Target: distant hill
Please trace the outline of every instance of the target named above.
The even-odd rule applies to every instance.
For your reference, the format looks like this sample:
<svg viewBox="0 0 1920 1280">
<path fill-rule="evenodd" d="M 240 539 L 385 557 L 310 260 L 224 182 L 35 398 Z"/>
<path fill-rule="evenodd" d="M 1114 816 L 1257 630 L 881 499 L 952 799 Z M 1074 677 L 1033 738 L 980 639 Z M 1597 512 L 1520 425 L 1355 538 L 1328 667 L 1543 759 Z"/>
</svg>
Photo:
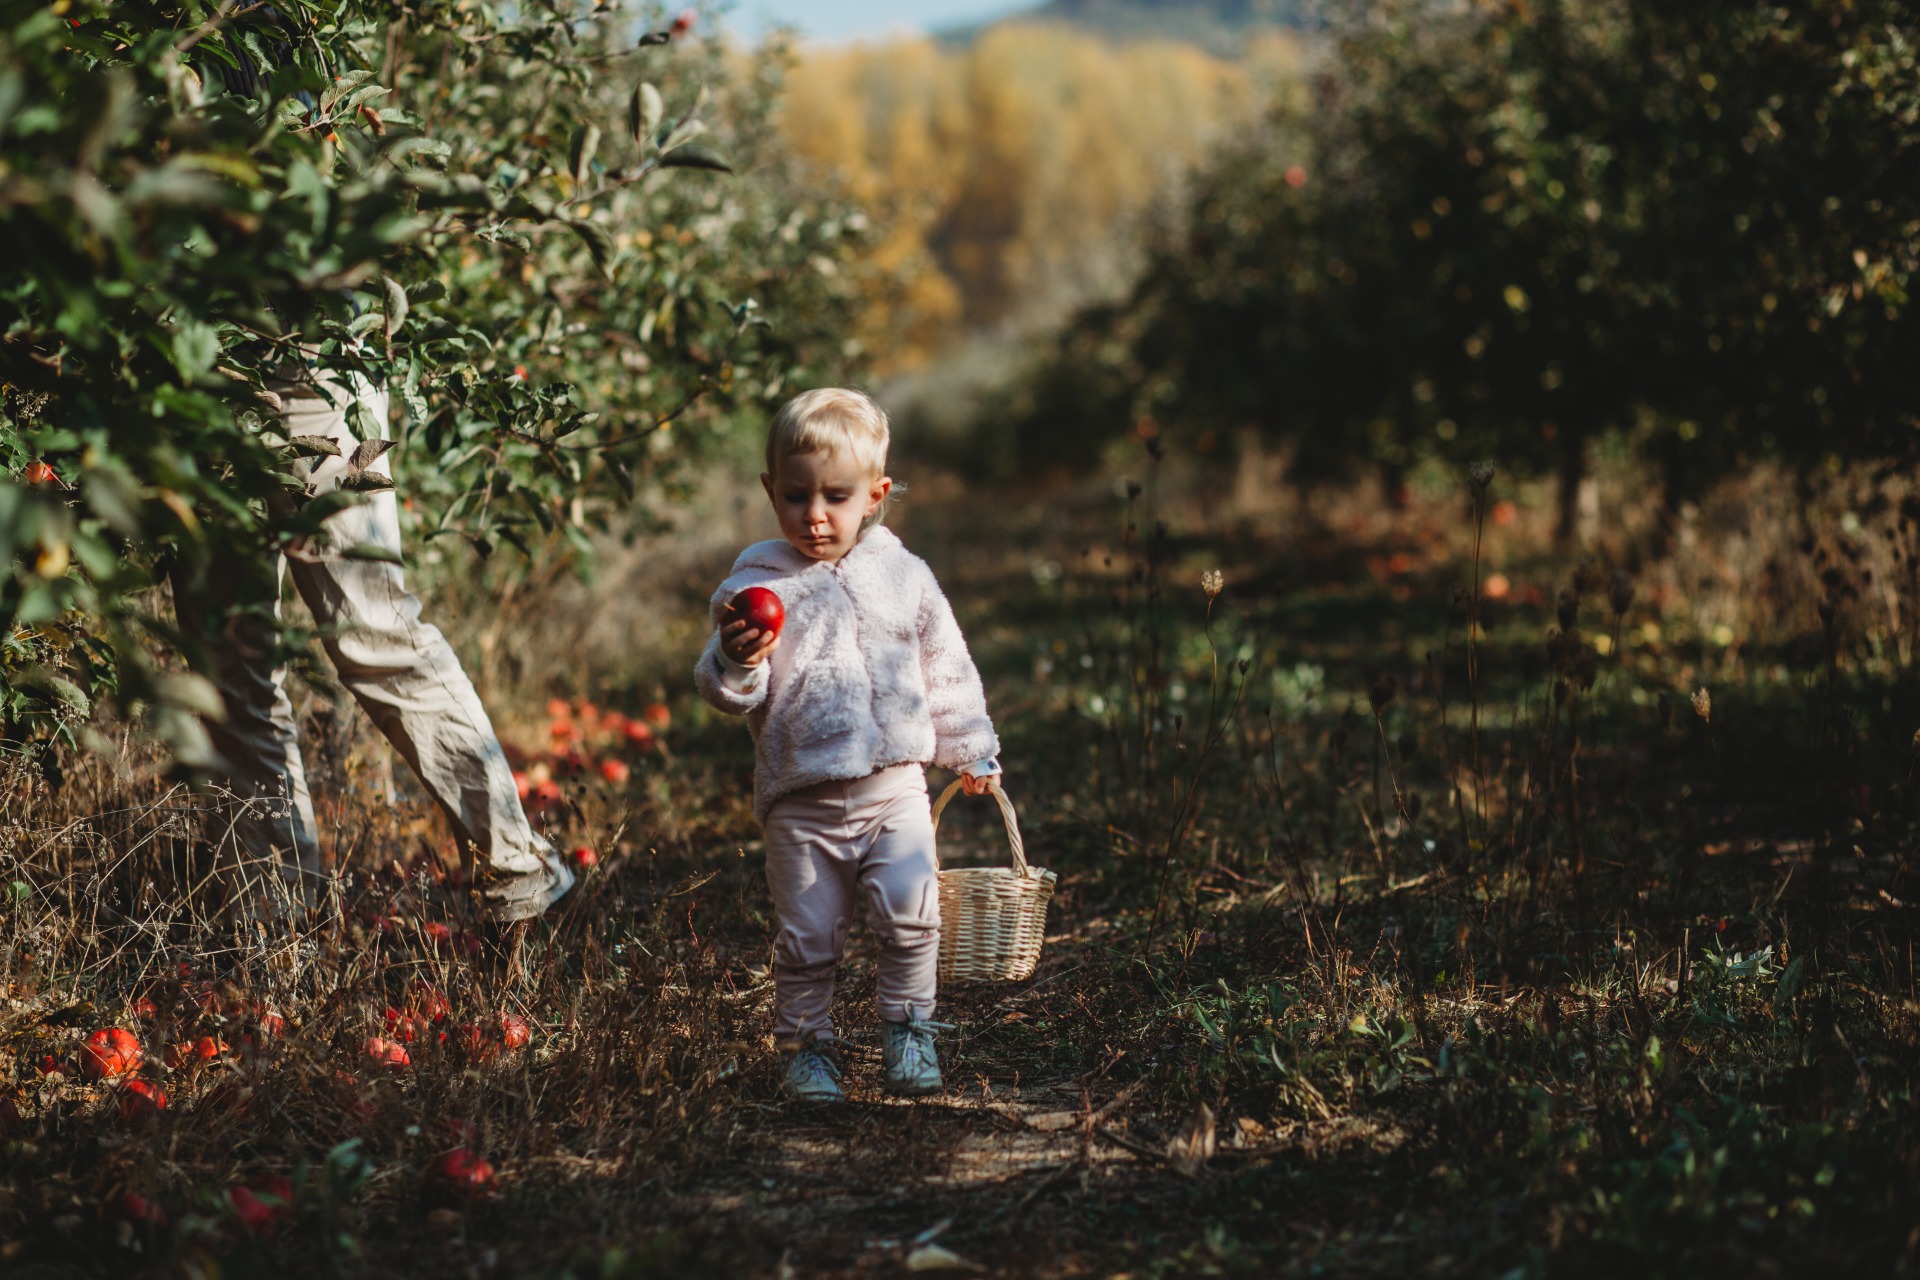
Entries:
<svg viewBox="0 0 1920 1280">
<path fill-rule="evenodd" d="M 988 27 L 1011 22 L 1058 22 L 1124 39 L 1156 37 L 1190 42 L 1222 56 L 1239 52 L 1246 33 L 1259 28 L 1310 28 L 1320 24 L 1315 14 L 1324 6 L 1316 0 L 1045 0 L 1041 4 L 983 23 L 946 29 L 936 34 L 944 43 L 967 44 Z"/>
</svg>

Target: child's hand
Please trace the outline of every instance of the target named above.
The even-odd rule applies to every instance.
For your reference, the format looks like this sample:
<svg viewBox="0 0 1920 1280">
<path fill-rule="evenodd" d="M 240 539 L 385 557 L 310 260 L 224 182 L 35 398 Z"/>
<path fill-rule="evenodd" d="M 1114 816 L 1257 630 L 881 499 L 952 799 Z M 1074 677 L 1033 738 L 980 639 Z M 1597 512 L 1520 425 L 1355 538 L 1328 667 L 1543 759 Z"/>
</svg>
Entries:
<svg viewBox="0 0 1920 1280">
<path fill-rule="evenodd" d="M 750 667 L 759 665 L 779 644 L 779 635 L 753 627 L 744 619 L 735 619 L 724 624 L 721 629 L 722 648 L 727 657 L 737 664 Z"/>
<path fill-rule="evenodd" d="M 998 779 L 999 773 L 978 775 L 962 774 L 961 779 L 965 793 L 972 796 L 979 796 L 988 794 Z"/>
</svg>

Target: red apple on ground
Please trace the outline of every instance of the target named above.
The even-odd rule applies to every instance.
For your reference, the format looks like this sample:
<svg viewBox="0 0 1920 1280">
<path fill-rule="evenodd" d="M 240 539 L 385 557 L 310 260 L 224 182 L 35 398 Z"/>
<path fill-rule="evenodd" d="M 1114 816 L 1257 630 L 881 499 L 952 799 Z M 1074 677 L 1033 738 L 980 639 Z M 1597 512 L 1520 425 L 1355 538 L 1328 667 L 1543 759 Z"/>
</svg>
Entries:
<svg viewBox="0 0 1920 1280">
<path fill-rule="evenodd" d="M 275 1208 L 262 1203 L 251 1189 L 243 1186 L 228 1188 L 226 1195 L 227 1203 L 243 1227 L 251 1234 L 269 1234 L 277 1227 L 278 1213 Z"/>
<path fill-rule="evenodd" d="M 601 761 L 599 771 L 604 780 L 616 786 L 623 786 L 629 782 L 631 775 L 630 767 L 623 761 L 616 758 L 608 758 Z"/>
<path fill-rule="evenodd" d="M 410 1065 L 410 1057 L 404 1045 L 399 1042 L 380 1037 L 370 1037 L 365 1043 L 365 1053 L 376 1065 L 395 1071 L 404 1069 Z"/>
<path fill-rule="evenodd" d="M 135 1078 L 126 1082 L 121 1088 L 117 1098 L 117 1105 L 122 1122 L 132 1124 L 167 1108 L 169 1101 L 165 1091 L 146 1079 Z"/>
<path fill-rule="evenodd" d="M 57 481 L 57 476 L 53 469 L 42 460 L 36 459 L 26 467 L 23 476 L 26 483 L 33 486 L 39 486 Z"/>
<path fill-rule="evenodd" d="M 750 628 L 755 628 L 776 637 L 784 626 L 785 613 L 783 604 L 777 594 L 767 588 L 754 586 L 746 588 L 737 594 L 728 605 L 734 617 L 746 621 Z"/>
<path fill-rule="evenodd" d="M 463 1198 L 477 1198 L 486 1196 L 497 1188 L 495 1173 L 490 1163 L 463 1146 L 444 1153 L 433 1162 L 430 1172 L 433 1183 Z"/>
<path fill-rule="evenodd" d="M 421 1016 L 435 1023 L 443 1021 L 449 1015 L 451 1007 L 447 997 L 424 979 L 416 978 L 410 985 L 413 1006 Z"/>
<path fill-rule="evenodd" d="M 581 845 L 571 850 L 570 856 L 575 865 L 583 869 L 589 868 L 597 864 L 597 854 L 591 846 Z"/>
<path fill-rule="evenodd" d="M 516 1049 L 529 1043 L 531 1036 L 529 1024 L 522 1018 L 509 1012 L 502 1012 L 498 1019 L 502 1044 L 509 1049 Z"/>
<path fill-rule="evenodd" d="M 671 726 L 671 711 L 665 704 L 656 702 L 649 705 L 643 712 L 643 717 L 648 724 L 662 732 Z M 764 592 L 773 599 L 778 608 L 778 597 L 770 592 Z M 761 588 L 750 588 L 749 591 L 766 591 Z M 780 608 L 779 616 L 783 621 L 784 611 Z M 780 622 L 776 621 L 773 626 L 777 630 Z"/>
<path fill-rule="evenodd" d="M 138 1068 L 142 1060 L 142 1051 L 138 1039 L 130 1032 L 120 1028 L 103 1028 L 92 1033 L 82 1048 L 80 1056 L 83 1074 L 90 1080 L 108 1079 L 126 1074 Z"/>
<path fill-rule="evenodd" d="M 108 1205 L 108 1212 L 111 1217 L 127 1223 L 163 1228 L 168 1224 L 168 1217 L 163 1207 L 148 1197 L 132 1192 L 125 1192 L 115 1197 Z"/>
</svg>

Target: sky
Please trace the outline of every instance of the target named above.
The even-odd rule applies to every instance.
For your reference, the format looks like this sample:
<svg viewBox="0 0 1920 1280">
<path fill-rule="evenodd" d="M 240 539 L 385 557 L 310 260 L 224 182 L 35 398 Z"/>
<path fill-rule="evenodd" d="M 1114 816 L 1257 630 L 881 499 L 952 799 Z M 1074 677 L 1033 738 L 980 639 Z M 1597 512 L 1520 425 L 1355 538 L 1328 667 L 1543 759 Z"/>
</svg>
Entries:
<svg viewBox="0 0 1920 1280">
<path fill-rule="evenodd" d="M 736 5 L 725 24 L 746 41 L 755 41 L 773 24 L 795 26 L 806 39 L 834 42 L 880 38 L 903 32 L 921 32 L 985 19 L 1031 5 L 1028 0 L 813 0 L 736 0 Z"/>
</svg>

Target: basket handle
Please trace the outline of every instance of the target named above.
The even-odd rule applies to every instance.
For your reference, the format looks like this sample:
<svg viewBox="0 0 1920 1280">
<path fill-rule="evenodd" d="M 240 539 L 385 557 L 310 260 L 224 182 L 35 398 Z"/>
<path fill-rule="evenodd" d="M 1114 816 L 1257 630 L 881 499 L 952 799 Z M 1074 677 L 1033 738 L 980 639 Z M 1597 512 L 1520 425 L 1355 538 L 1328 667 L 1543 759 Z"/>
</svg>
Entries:
<svg viewBox="0 0 1920 1280">
<path fill-rule="evenodd" d="M 1033 879 L 1035 875 L 1025 858 L 1023 842 L 1013 805 L 997 781 L 989 782 L 990 794 L 995 798 L 1001 811 L 1015 871 L 1024 878 Z M 933 826 L 936 834 L 942 813 L 953 798 L 963 788 L 964 778 L 957 778 L 942 791 L 934 804 L 931 813 Z"/>
</svg>

